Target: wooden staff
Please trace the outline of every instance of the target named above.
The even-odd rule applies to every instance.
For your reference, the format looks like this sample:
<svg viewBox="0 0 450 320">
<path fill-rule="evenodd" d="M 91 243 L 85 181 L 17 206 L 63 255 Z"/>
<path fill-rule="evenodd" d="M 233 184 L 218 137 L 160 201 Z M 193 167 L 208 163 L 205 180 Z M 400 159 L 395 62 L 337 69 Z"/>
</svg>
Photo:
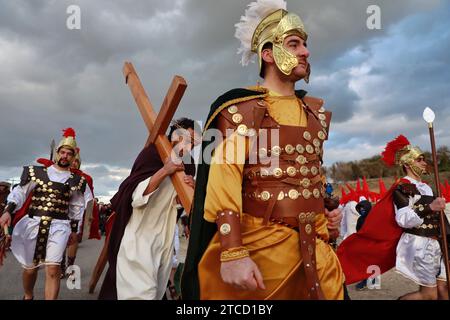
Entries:
<svg viewBox="0 0 450 320">
<path fill-rule="evenodd" d="M 433 126 L 433 122 L 435 118 L 435 115 L 432 109 L 426 108 L 424 111 L 423 116 L 424 120 L 428 123 L 432 154 L 435 184 L 438 197 L 442 197 L 440 186 L 440 181 L 438 173 L 438 169 L 436 148 L 434 130 Z M 447 233 L 445 221 L 446 217 L 444 211 L 441 210 L 440 213 L 441 247 L 443 251 L 444 258 L 444 262 L 447 280 L 447 290 L 450 297 L 450 286 L 448 282 L 450 278 L 449 275 L 449 260 L 447 238 Z"/>
</svg>

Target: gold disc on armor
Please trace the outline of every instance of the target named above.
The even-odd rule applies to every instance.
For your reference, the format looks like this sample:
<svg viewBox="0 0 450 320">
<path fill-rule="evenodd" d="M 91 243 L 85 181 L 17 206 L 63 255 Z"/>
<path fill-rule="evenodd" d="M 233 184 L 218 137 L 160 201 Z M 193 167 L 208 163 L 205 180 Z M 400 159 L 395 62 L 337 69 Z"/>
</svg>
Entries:
<svg viewBox="0 0 450 320">
<path fill-rule="evenodd" d="M 238 109 L 236 105 L 231 105 L 233 106 L 228 107 L 227 111 L 231 114 L 233 114 L 237 113 Z"/>
<path fill-rule="evenodd" d="M 44 242 L 46 240 L 42 238 L 41 239 L 40 237 L 39 242 Z"/>
<path fill-rule="evenodd" d="M 32 177 L 31 180 L 34 181 L 37 179 L 34 177 Z"/>
<path fill-rule="evenodd" d="M 322 127 L 326 128 L 327 127 L 327 123 L 323 120 L 320 121 L 320 122 L 322 126 Z"/>
<path fill-rule="evenodd" d="M 260 196 L 262 197 L 260 198 L 264 201 L 268 201 L 270 198 L 270 193 L 267 191 L 263 191 Z"/>
<path fill-rule="evenodd" d="M 311 197 L 311 193 L 308 189 L 304 189 L 302 193 L 302 194 L 305 199 L 309 199 Z"/>
<path fill-rule="evenodd" d="M 47 233 L 46 232 L 46 229 L 42 229 L 41 232 L 43 234 Z"/>
<path fill-rule="evenodd" d="M 226 223 L 225 223 L 220 226 L 220 233 L 223 235 L 227 235 L 231 232 L 231 228 L 230 224 Z"/>
<path fill-rule="evenodd" d="M 49 201 L 46 205 L 49 207 L 53 206 L 52 205 L 51 201 L 50 203 Z"/>
<path fill-rule="evenodd" d="M 318 173 L 318 168 L 314 166 L 312 166 L 310 170 L 312 171 L 310 172 L 314 175 L 317 175 Z"/>
<path fill-rule="evenodd" d="M 46 188 L 42 188 L 42 192 L 45 192 L 45 194 L 48 190 Z"/>
<path fill-rule="evenodd" d="M 48 183 L 49 186 L 53 185 L 53 183 L 54 182 L 50 181 Z"/>
<path fill-rule="evenodd" d="M 41 197 L 40 199 L 41 201 L 45 201 L 46 198 L 45 197 Z"/>
<path fill-rule="evenodd" d="M 316 199 L 320 198 L 320 191 L 318 189 L 314 189 L 313 191 L 313 195 Z"/>
<path fill-rule="evenodd" d="M 43 225 L 47 225 L 48 223 L 48 221 L 43 221 Z"/>
<path fill-rule="evenodd" d="M 233 113 L 232 120 L 235 124 L 238 124 L 242 122 L 243 118 L 243 116 L 239 113 L 235 113 L 234 115 Z"/>
<path fill-rule="evenodd" d="M 285 147 L 285 149 L 286 153 L 290 155 L 294 153 L 295 151 L 295 147 L 290 144 L 287 144 Z"/>
<path fill-rule="evenodd" d="M 297 145 L 296 146 L 296 151 L 301 154 L 304 153 L 305 149 L 303 145 L 299 144 Z"/>
<path fill-rule="evenodd" d="M 303 135 L 304 139 L 308 140 L 308 142 L 311 138 L 311 136 L 310 132 L 306 131 L 305 131 Z"/>
<path fill-rule="evenodd" d="M 301 184 L 304 188 L 308 188 L 309 187 L 311 183 L 309 179 L 308 178 L 304 178 L 301 182 Z"/>
<path fill-rule="evenodd" d="M 303 212 L 299 214 L 299 222 L 302 224 L 306 223 L 306 213 Z"/>
<path fill-rule="evenodd" d="M 43 209 L 44 211 L 48 211 L 48 207 L 46 205 Z"/>
<path fill-rule="evenodd" d="M 319 114 L 318 117 L 320 120 L 326 120 L 326 118 L 325 114 Z"/>
<path fill-rule="evenodd" d="M 34 171 L 33 166 L 29 166 L 29 169 L 33 169 Z"/>
<path fill-rule="evenodd" d="M 308 175 L 309 171 L 308 167 L 304 166 L 303 165 L 300 169 L 300 173 L 304 176 Z"/>
<path fill-rule="evenodd" d="M 271 154 L 275 156 L 279 156 L 281 153 L 281 147 L 277 146 L 273 146 L 275 147 L 272 147 L 271 152 Z"/>
<path fill-rule="evenodd" d="M 305 231 L 308 235 L 311 234 L 312 230 L 312 226 L 309 224 L 308 223 L 305 227 Z"/>
<path fill-rule="evenodd" d="M 293 189 L 291 189 L 288 193 L 289 198 L 293 200 L 296 200 L 299 196 L 299 192 L 297 190 Z"/>
<path fill-rule="evenodd" d="M 326 136 L 324 132 L 323 131 L 319 131 L 318 134 L 319 139 L 324 140 L 325 140 Z"/>
<path fill-rule="evenodd" d="M 273 168 L 273 173 L 272 173 L 274 177 L 279 178 L 283 175 L 283 170 L 280 168 L 275 168 L 274 170 Z"/>
<path fill-rule="evenodd" d="M 296 160 L 297 162 L 302 165 L 306 163 L 307 161 L 307 160 L 304 156 L 300 155 L 296 158 Z"/>
<path fill-rule="evenodd" d="M 37 183 L 38 181 L 39 185 L 43 186 L 44 184 L 44 182 L 38 179 L 37 178 Z"/>
<path fill-rule="evenodd" d="M 237 131 L 239 135 L 246 135 L 248 130 L 247 126 L 243 124 L 242 124 L 238 126 Z"/>
<path fill-rule="evenodd" d="M 288 167 L 286 171 L 287 171 L 288 176 L 293 177 L 296 175 L 297 171 L 295 167 Z"/>
<path fill-rule="evenodd" d="M 74 191 L 76 190 L 76 187 L 71 187 L 71 190 Z"/>
<path fill-rule="evenodd" d="M 325 108 L 323 107 L 322 107 L 317 111 L 321 113 L 325 112 Z"/>
<path fill-rule="evenodd" d="M 310 154 L 313 154 L 314 153 L 314 149 L 311 145 L 307 145 L 306 147 L 306 151 Z"/>
<path fill-rule="evenodd" d="M 31 177 L 35 176 L 35 175 L 32 171 L 30 174 Z"/>
<path fill-rule="evenodd" d="M 281 201 L 282 200 L 284 199 L 285 195 L 283 191 L 280 191 L 279 196 L 278 194 L 277 200 Z"/>
<path fill-rule="evenodd" d="M 319 142 L 321 141 L 316 138 L 314 138 L 313 143 L 314 146 L 316 147 L 320 147 L 321 143 Z"/>
<path fill-rule="evenodd" d="M 315 148 L 315 153 L 318 155 L 320 155 L 321 151 L 320 148 L 316 147 Z"/>
<path fill-rule="evenodd" d="M 38 206 L 38 210 L 42 210 L 43 207 L 40 205 Z"/>
</svg>

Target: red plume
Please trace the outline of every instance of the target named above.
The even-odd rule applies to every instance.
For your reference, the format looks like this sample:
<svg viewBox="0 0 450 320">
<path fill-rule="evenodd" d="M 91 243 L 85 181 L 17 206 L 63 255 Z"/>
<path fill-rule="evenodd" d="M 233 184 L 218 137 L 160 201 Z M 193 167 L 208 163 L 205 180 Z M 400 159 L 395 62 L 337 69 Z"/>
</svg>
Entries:
<svg viewBox="0 0 450 320">
<path fill-rule="evenodd" d="M 75 138 L 75 130 L 72 128 L 65 128 L 67 129 L 63 129 L 63 136 L 66 137 L 71 137 Z"/>
<path fill-rule="evenodd" d="M 400 134 L 397 138 L 389 142 L 386 146 L 384 151 L 383 151 L 381 155 L 383 160 L 387 166 L 392 166 L 395 164 L 395 160 L 396 152 L 401 149 L 410 144 L 410 143 L 406 137 Z"/>
</svg>

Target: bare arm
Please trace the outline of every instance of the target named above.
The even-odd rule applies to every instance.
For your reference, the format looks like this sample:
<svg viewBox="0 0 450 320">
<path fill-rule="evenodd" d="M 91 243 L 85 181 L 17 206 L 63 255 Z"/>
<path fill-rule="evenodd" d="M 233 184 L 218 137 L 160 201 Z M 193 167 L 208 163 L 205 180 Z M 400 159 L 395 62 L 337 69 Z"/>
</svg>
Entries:
<svg viewBox="0 0 450 320">
<path fill-rule="evenodd" d="M 171 176 L 174 172 L 179 171 L 183 171 L 184 167 L 183 163 L 178 164 L 174 163 L 170 158 L 168 159 L 167 159 L 163 167 L 154 174 L 150 180 L 148 185 L 143 194 L 145 196 L 155 191 L 161 183 L 167 176 Z"/>
</svg>

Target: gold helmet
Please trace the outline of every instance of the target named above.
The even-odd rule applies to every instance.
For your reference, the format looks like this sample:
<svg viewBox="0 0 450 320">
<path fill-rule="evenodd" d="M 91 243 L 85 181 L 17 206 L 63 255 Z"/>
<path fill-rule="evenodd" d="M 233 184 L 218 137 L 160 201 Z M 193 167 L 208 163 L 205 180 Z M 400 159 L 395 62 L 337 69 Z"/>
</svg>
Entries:
<svg viewBox="0 0 450 320">
<path fill-rule="evenodd" d="M 70 128 L 65 128 L 67 129 L 63 129 L 63 137 L 60 141 L 56 149 L 56 162 L 60 161 L 59 160 L 59 156 L 58 153 L 61 148 L 64 147 L 73 150 L 75 156 L 77 153 L 77 144 L 75 138 L 76 135 L 74 129 Z"/>
<path fill-rule="evenodd" d="M 286 2 L 283 0 L 258 0 L 249 4 L 244 16 L 241 17 L 241 21 L 235 25 L 236 29 L 235 37 L 241 41 L 241 46 L 238 51 L 238 54 L 242 54 L 241 64 L 247 66 L 253 54 L 257 54 L 259 59 L 259 66 L 262 71 L 262 59 L 261 55 L 264 45 L 271 42 L 275 62 L 280 71 L 286 75 L 290 75 L 293 69 L 298 65 L 298 61 L 297 57 L 286 49 L 283 44 L 286 37 L 294 34 L 299 36 L 306 41 L 308 37 L 303 23 L 299 16 L 293 13 L 286 12 Z M 309 82 L 309 73 L 304 81 Z M 308 64 L 308 74 L 310 69 Z"/>
<path fill-rule="evenodd" d="M 409 141 L 405 136 L 401 135 L 395 139 L 391 141 L 386 145 L 385 149 L 382 153 L 382 160 L 389 166 L 397 165 L 402 166 L 406 166 L 410 167 L 413 172 L 419 176 L 426 174 L 422 169 L 415 165 L 415 161 L 420 157 L 424 157 L 424 154 L 420 148 L 416 146 L 412 146 Z"/>
</svg>

